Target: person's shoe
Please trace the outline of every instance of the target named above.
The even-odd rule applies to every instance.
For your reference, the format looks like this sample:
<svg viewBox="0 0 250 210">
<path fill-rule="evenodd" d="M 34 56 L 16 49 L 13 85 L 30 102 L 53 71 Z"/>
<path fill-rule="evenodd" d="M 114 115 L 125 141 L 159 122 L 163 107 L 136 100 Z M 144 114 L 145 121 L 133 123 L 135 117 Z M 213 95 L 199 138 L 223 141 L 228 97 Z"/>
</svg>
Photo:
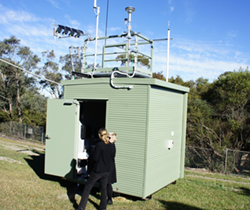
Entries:
<svg viewBox="0 0 250 210">
<path fill-rule="evenodd" d="M 107 205 L 112 205 L 113 204 L 112 200 L 107 200 Z"/>
</svg>

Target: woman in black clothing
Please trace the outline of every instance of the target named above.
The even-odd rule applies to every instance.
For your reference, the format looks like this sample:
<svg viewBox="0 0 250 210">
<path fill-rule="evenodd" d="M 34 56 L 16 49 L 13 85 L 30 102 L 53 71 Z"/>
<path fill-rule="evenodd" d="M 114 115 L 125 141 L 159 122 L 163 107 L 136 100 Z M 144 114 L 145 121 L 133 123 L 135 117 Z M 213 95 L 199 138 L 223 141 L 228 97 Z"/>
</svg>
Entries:
<svg viewBox="0 0 250 210">
<path fill-rule="evenodd" d="M 84 189 L 80 203 L 78 207 L 78 210 L 85 210 L 90 192 L 95 183 L 99 180 L 100 184 L 101 196 L 100 208 L 98 209 L 102 210 L 106 209 L 107 203 L 107 182 L 111 168 L 111 160 L 112 147 L 107 137 L 107 130 L 103 128 L 98 131 L 99 138 L 102 140 L 96 144 L 95 151 L 93 155 L 93 159 L 95 162 L 93 169 L 93 170 L 90 174 L 90 176 L 84 188 Z"/>
<path fill-rule="evenodd" d="M 117 182 L 116 173 L 115 158 L 116 152 L 116 148 L 114 143 L 117 141 L 117 134 L 113 132 L 110 132 L 108 136 L 109 141 L 112 146 L 112 150 L 111 155 L 112 155 L 111 166 L 111 170 L 108 178 L 107 187 L 107 194 L 108 198 L 107 203 L 108 205 L 112 205 L 113 204 L 112 200 L 113 192 L 112 184 L 116 182 Z"/>
</svg>

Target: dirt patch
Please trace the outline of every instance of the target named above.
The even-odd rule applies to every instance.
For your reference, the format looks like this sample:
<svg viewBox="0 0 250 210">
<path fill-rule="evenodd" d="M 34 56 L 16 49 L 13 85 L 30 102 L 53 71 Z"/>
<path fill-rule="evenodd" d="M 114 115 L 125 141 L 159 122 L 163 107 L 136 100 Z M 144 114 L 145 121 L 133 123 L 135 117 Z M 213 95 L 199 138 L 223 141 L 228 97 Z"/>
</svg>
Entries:
<svg viewBox="0 0 250 210">
<path fill-rule="evenodd" d="M 123 197 L 119 197 L 121 196 L 113 198 L 114 201 L 125 202 L 133 202 Z"/>
<path fill-rule="evenodd" d="M 243 184 L 250 185 L 250 183 L 244 182 L 240 182 L 231 180 L 227 180 L 215 178 L 201 176 L 195 175 L 184 175 L 186 176 L 199 178 L 213 180 L 225 182 L 229 182 L 234 183 Z"/>
<path fill-rule="evenodd" d="M 14 163 L 23 164 L 22 162 L 9 158 L 1 156 L 0 155 L 0 159 L 1 161 L 5 161 L 10 163 Z"/>
<path fill-rule="evenodd" d="M 43 148 L 45 148 L 45 145 L 41 143 L 35 141 L 27 140 L 15 137 L 9 136 L 3 135 L 5 134 L 0 133 L 0 138 L 11 140 L 13 140 L 17 142 L 18 144 L 18 142 L 27 144 Z"/>
<path fill-rule="evenodd" d="M 27 145 L 22 144 L 18 144 L 18 142 L 15 143 L 9 142 L 4 141 L 0 140 L 0 146 L 2 146 L 6 149 L 16 150 L 14 151 L 19 152 L 20 152 L 30 155 L 32 155 L 36 156 L 41 155 L 35 152 L 33 152 L 34 150 L 39 151 L 44 151 L 44 149 L 43 148 L 35 147 Z"/>
<path fill-rule="evenodd" d="M 204 174 L 216 174 L 225 175 L 222 173 L 212 172 L 204 168 L 193 168 L 185 167 L 185 170 L 188 171 L 196 172 Z"/>
</svg>

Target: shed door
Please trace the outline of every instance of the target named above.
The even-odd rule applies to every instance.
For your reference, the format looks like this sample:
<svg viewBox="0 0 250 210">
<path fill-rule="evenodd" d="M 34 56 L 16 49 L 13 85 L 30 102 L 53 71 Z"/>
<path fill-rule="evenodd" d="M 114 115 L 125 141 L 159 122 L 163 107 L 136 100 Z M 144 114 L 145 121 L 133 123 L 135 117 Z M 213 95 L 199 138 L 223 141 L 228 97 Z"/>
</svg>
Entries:
<svg viewBox="0 0 250 210">
<path fill-rule="evenodd" d="M 45 173 L 62 177 L 72 178 L 74 177 L 76 162 L 75 156 L 76 154 L 76 140 L 78 131 L 79 111 L 79 106 L 78 102 L 73 100 L 59 99 L 48 99 L 47 108 L 46 140 L 45 166 Z"/>
</svg>

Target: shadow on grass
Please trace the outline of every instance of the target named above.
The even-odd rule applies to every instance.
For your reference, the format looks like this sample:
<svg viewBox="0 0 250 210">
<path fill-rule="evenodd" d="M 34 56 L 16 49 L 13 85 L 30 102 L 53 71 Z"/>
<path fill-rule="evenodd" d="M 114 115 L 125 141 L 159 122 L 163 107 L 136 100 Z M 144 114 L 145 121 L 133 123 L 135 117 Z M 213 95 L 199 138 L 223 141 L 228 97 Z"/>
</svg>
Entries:
<svg viewBox="0 0 250 210">
<path fill-rule="evenodd" d="M 249 196 L 250 196 L 250 189 L 248 188 L 241 187 L 240 189 L 241 190 L 235 193 L 242 195 Z"/>
<path fill-rule="evenodd" d="M 25 160 L 28 164 L 33 170 L 40 179 L 52 181 L 57 182 L 63 187 L 67 189 L 67 195 L 69 200 L 72 204 L 73 208 L 77 208 L 78 205 L 75 198 L 76 194 L 81 196 L 84 189 L 84 185 L 73 182 L 68 181 L 56 176 L 48 175 L 44 173 L 44 163 L 45 155 L 40 153 L 37 151 L 38 156 L 34 155 L 30 155 L 30 158 L 24 158 Z M 168 209 L 183 210 L 199 210 L 200 208 L 195 207 L 175 202 L 168 202 L 164 200 L 160 200 L 156 199 L 163 204 L 165 209 L 170 210 Z M 142 200 L 141 198 L 133 197 L 134 196 L 125 195 L 117 193 L 114 193 L 115 197 L 120 196 L 124 197 L 128 200 L 135 201 Z M 100 190 L 97 188 L 93 188 L 90 194 L 96 198 L 98 200 L 100 200 Z M 99 203 L 97 203 L 89 197 L 89 201 L 97 210 L 99 207 Z M 247 189 L 246 188 L 247 192 L 249 196 L 249 190 Z"/>
<path fill-rule="evenodd" d="M 26 158 L 24 158 L 25 160 L 28 164 L 33 170 L 37 175 L 40 178 L 46 180 L 54 181 L 58 181 L 62 179 L 61 178 L 54 176 L 45 174 L 44 171 L 44 163 L 45 155 L 37 152 L 38 155 L 30 155 L 28 156 L 32 159 Z"/>
<path fill-rule="evenodd" d="M 54 176 L 46 174 L 44 172 L 45 155 L 36 151 L 35 152 L 39 155 L 32 155 L 28 156 L 31 158 L 24 158 L 25 160 L 28 164 L 33 170 L 40 179 L 52 181 L 57 182 L 63 187 L 67 189 L 67 195 L 74 208 L 78 207 L 77 201 L 76 203 L 75 195 L 80 195 L 81 197 L 84 187 L 84 185 L 80 185 L 75 182 L 71 182 L 61 178 L 61 177 Z M 100 200 L 100 196 L 97 194 L 98 190 L 97 188 L 93 188 L 90 194 L 94 196 L 98 199 Z M 89 200 L 98 210 L 99 205 L 90 199 Z"/>
<path fill-rule="evenodd" d="M 181 203 L 177 202 L 169 201 L 162 200 L 156 199 L 163 204 L 165 209 L 168 210 L 174 210 L 172 209 L 177 210 L 203 210 L 200 208 L 196 207 Z"/>
</svg>

